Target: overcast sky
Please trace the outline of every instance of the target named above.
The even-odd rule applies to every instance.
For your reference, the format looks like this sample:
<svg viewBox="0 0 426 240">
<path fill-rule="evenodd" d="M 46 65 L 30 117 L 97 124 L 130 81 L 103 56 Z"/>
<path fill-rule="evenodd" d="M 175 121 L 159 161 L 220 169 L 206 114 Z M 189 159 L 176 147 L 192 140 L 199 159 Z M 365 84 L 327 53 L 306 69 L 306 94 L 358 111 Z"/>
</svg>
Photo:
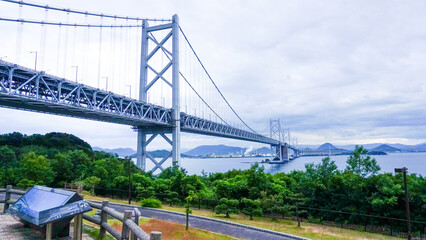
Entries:
<svg viewBox="0 0 426 240">
<path fill-rule="evenodd" d="M 217 84 L 243 119 L 257 131 L 266 132 L 270 118 L 280 118 L 284 126 L 290 128 L 293 136 L 298 138 L 299 144 L 321 144 L 325 142 L 336 144 L 393 143 L 416 144 L 426 141 L 426 1 L 302 1 L 298 0 L 256 1 L 241 0 L 223 1 L 166 1 L 124 0 L 116 1 L 58 0 L 44 1 L 38 0 L 39 3 L 68 8 L 121 15 L 156 18 L 169 18 L 177 12 L 182 27 Z M 18 131 L 27 134 L 57 131 L 75 134 L 95 146 L 108 148 L 123 147 L 136 148 L 136 133 L 126 126 L 0 108 L 0 134 Z M 182 138 L 182 147 L 186 149 L 202 144 L 223 144 L 250 147 L 259 145 L 246 142 L 184 134 Z M 154 143 L 153 149 L 163 148 L 162 142 Z M 0 8 L 9 8 L 11 4 L 0 2 Z"/>
</svg>

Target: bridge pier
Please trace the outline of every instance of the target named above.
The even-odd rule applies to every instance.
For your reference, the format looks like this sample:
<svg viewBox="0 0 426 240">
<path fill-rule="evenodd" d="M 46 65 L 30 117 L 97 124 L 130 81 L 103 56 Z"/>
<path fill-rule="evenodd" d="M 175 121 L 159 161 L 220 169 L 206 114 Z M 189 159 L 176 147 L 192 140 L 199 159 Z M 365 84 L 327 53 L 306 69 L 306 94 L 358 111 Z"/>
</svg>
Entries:
<svg viewBox="0 0 426 240">
<path fill-rule="evenodd" d="M 289 160 L 288 149 L 288 145 L 285 143 L 281 143 L 278 145 L 271 145 L 272 153 L 274 155 L 280 160 L 277 161 L 282 162 L 288 162 Z"/>
</svg>

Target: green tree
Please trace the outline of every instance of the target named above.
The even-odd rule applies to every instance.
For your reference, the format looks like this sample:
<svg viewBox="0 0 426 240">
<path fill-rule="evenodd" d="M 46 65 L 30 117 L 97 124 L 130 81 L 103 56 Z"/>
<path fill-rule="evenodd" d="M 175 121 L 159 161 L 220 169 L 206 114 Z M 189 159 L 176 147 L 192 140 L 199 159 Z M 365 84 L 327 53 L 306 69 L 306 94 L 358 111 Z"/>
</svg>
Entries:
<svg viewBox="0 0 426 240">
<path fill-rule="evenodd" d="M 368 150 L 361 146 L 356 145 L 352 155 L 348 157 L 347 164 L 347 170 L 352 172 L 360 176 L 364 177 L 368 177 L 377 174 L 381 168 L 380 167 L 377 163 L 376 159 L 370 157 L 372 156 L 367 156 Z"/>
<path fill-rule="evenodd" d="M 52 166 L 54 170 L 55 174 L 55 178 L 53 184 L 53 185 L 63 187 L 65 183 L 70 183 L 74 181 L 75 179 L 75 175 L 73 171 L 73 164 L 68 153 L 69 152 L 60 152 L 55 155 L 55 157 L 52 161 Z"/>
<path fill-rule="evenodd" d="M 34 181 L 26 179 L 27 178 L 24 178 L 20 180 L 17 184 L 18 187 L 24 189 L 31 187 L 33 187 L 36 183 Z"/>
<path fill-rule="evenodd" d="M 323 184 L 324 183 L 328 182 L 331 178 L 337 171 L 337 166 L 334 161 L 332 161 L 330 157 L 326 157 L 322 159 L 321 163 L 315 165 L 311 163 L 305 165 L 306 171 L 307 176 L 311 178 L 316 180 L 320 180 Z"/>
<path fill-rule="evenodd" d="M 189 224 L 189 214 L 193 213 L 192 212 L 191 208 L 190 210 L 190 205 L 191 201 L 195 201 L 198 197 L 194 192 L 195 191 L 190 191 L 188 196 L 185 199 L 186 203 L 185 204 L 186 222 L 186 230 L 188 230 Z"/>
<path fill-rule="evenodd" d="M 29 152 L 23 156 L 21 169 L 23 178 L 36 182 L 37 184 L 48 185 L 52 183 L 55 175 L 53 170 L 48 159 L 44 156 L 38 156 L 33 152 Z"/>
<path fill-rule="evenodd" d="M 174 205 L 172 204 L 178 204 L 180 201 L 178 197 L 179 196 L 177 192 L 172 191 L 168 190 L 167 192 L 166 190 L 166 197 L 165 202 L 169 203 L 171 207 L 172 206 Z"/>
<path fill-rule="evenodd" d="M 92 177 L 89 177 L 83 180 L 83 183 L 84 187 L 88 187 L 89 188 L 91 193 L 94 194 L 94 188 L 100 183 L 101 179 L 95 176 L 90 176 Z"/>
<path fill-rule="evenodd" d="M 260 201 L 258 200 L 253 200 L 245 198 L 244 197 L 241 201 L 241 202 L 244 206 L 243 210 L 242 211 L 245 215 L 250 217 L 250 220 L 253 220 L 253 216 L 262 216 L 263 214 L 262 210 L 260 207 Z"/>
<path fill-rule="evenodd" d="M 219 202 L 219 205 L 216 206 L 215 211 L 216 214 L 225 214 L 226 218 L 229 218 L 231 213 L 239 213 L 238 206 L 239 202 L 238 200 L 222 198 Z"/>
<path fill-rule="evenodd" d="M 2 169 L 4 170 L 0 172 L 4 175 L 2 177 L 4 185 L 4 186 L 8 185 L 11 181 L 12 179 L 10 178 L 11 174 L 13 177 L 13 168 L 12 168 L 15 164 L 16 160 L 16 156 L 14 150 L 6 146 L 2 146 L 4 147 L 0 147 L 0 165 Z"/>
</svg>

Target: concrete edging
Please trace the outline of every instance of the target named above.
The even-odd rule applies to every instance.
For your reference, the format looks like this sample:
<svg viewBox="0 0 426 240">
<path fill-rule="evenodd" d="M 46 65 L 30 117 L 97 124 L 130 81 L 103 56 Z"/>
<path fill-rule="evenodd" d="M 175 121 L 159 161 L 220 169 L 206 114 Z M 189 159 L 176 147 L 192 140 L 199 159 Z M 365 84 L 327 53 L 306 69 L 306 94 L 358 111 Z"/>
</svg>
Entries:
<svg viewBox="0 0 426 240">
<path fill-rule="evenodd" d="M 268 233 L 280 236 L 286 237 L 297 240 L 312 240 L 310 239 L 293 235 L 281 232 L 256 227 L 248 225 L 241 224 L 229 221 L 226 221 L 212 218 L 201 216 L 190 214 L 191 217 L 211 221 L 222 223 L 226 223 L 227 224 L 254 230 Z M 132 205 L 116 203 L 111 203 L 110 201 L 109 205 L 115 205 L 131 207 L 136 207 L 153 211 L 164 212 L 177 215 L 186 216 L 186 214 L 167 210 L 153 208 L 141 207 L 136 205 Z M 92 201 L 95 202 L 100 202 L 98 201 Z"/>
</svg>

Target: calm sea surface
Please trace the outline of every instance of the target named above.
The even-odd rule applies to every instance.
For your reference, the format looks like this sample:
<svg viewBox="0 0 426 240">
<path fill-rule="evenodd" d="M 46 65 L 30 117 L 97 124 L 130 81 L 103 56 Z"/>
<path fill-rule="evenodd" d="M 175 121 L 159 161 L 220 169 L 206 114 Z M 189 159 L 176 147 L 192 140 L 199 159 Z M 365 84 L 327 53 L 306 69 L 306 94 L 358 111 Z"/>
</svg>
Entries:
<svg viewBox="0 0 426 240">
<path fill-rule="evenodd" d="M 262 161 L 267 158 L 264 157 L 260 158 L 209 158 L 205 159 L 185 158 L 181 158 L 181 166 L 187 170 L 189 174 L 195 174 L 200 175 L 203 170 L 207 173 L 224 172 L 234 169 L 248 169 L 253 163 Z M 373 156 L 377 161 L 381 168 L 381 173 L 392 173 L 396 167 L 408 167 L 409 173 L 415 173 L 426 177 L 426 152 L 421 153 L 395 153 L 384 155 Z M 265 172 L 272 173 L 283 172 L 287 173 L 293 170 L 304 170 L 307 163 L 312 163 L 317 164 L 321 162 L 322 156 L 317 156 L 313 157 L 302 157 L 285 164 L 262 164 L 265 168 Z M 345 169 L 348 156 L 331 156 L 331 159 L 335 161 L 340 171 Z M 154 165 L 148 158 L 147 161 L 147 168 L 152 169 Z M 170 160 L 163 166 L 167 167 L 171 165 Z M 159 162 L 161 159 L 157 159 Z"/>
</svg>

